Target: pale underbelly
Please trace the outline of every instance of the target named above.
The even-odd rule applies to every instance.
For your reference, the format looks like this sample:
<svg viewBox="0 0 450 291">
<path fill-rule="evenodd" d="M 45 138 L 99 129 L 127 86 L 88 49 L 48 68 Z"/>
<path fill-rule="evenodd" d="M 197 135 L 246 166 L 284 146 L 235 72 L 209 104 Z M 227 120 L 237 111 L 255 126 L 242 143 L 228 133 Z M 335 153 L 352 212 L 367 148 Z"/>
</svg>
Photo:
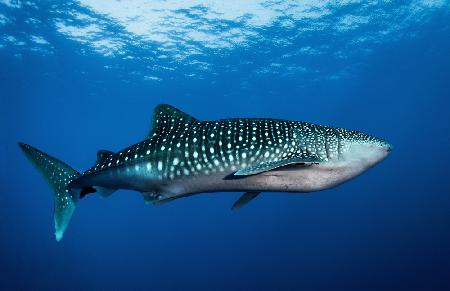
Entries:
<svg viewBox="0 0 450 291">
<path fill-rule="evenodd" d="M 174 197 L 206 192 L 240 192 L 244 191 L 277 192 L 310 192 L 324 190 L 338 185 L 360 174 L 363 170 L 358 170 L 342 166 L 340 167 L 313 164 L 306 166 L 291 166 L 269 171 L 255 175 L 240 177 L 232 176 L 233 172 L 227 173 L 217 173 L 180 178 L 172 181 L 162 182 L 158 190 L 163 197 Z"/>
<path fill-rule="evenodd" d="M 216 172 L 208 174 L 192 174 L 188 176 L 182 176 L 173 180 L 165 179 L 156 179 L 151 176 L 138 172 L 120 170 L 112 171 L 86 179 L 86 184 L 115 189 L 131 189 L 162 199 L 175 198 L 207 192 L 243 192 L 247 191 L 270 192 L 310 192 L 324 190 L 338 185 L 354 177 L 363 172 L 366 168 L 358 166 L 345 164 L 311 164 L 309 165 L 296 165 L 288 166 L 254 175 L 246 176 L 234 176 L 234 171 Z"/>
</svg>

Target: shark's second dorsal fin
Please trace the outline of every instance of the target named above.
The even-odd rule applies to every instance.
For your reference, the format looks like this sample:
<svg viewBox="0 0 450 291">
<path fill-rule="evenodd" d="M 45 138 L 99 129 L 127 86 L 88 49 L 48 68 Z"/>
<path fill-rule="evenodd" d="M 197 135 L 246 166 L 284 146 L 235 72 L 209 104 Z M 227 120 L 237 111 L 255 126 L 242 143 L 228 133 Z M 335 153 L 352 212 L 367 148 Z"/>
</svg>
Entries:
<svg viewBox="0 0 450 291">
<path fill-rule="evenodd" d="M 175 127 L 175 125 L 190 123 L 196 123 L 200 122 L 200 121 L 186 113 L 170 105 L 164 104 L 160 104 L 156 106 L 153 113 L 151 130 L 147 136 L 148 138 L 155 134 L 163 133 L 164 129 L 168 128 Z"/>
<path fill-rule="evenodd" d="M 98 164 L 102 162 L 109 157 L 114 154 L 112 151 L 106 150 L 99 150 L 97 153 L 97 159 L 96 163 Z"/>
</svg>

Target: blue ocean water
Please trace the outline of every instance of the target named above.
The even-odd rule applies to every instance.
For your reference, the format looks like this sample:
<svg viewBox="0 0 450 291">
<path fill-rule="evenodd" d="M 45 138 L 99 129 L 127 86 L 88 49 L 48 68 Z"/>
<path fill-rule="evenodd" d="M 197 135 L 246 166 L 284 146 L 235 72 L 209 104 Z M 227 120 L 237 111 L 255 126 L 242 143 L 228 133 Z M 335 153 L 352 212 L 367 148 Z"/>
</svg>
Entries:
<svg viewBox="0 0 450 291">
<path fill-rule="evenodd" d="M 450 154 L 450 4 L 446 1 L 421 1 L 366 3 L 347 1 L 134 1 L 22 1 L 0 0 L 0 186 L 0 290 L 7 290 L 151 290 L 450 290 L 450 187 L 448 181 Z M 20 151 L 17 142 L 23 141 L 54 155 L 81 171 L 94 164 L 97 149 L 119 150 L 142 139 L 149 130 L 152 110 L 158 103 L 169 103 L 202 120 L 232 117 L 268 117 L 307 121 L 359 130 L 385 138 L 395 147 L 392 154 L 384 161 L 361 176 L 336 188 L 308 194 L 264 193 L 244 208 L 235 212 L 230 211 L 231 205 L 242 193 L 220 193 L 197 195 L 157 207 L 144 204 L 140 194 L 129 191 L 119 191 L 107 199 L 92 195 L 80 201 L 63 240 L 56 243 L 54 236 L 52 195 L 49 187 Z"/>
</svg>

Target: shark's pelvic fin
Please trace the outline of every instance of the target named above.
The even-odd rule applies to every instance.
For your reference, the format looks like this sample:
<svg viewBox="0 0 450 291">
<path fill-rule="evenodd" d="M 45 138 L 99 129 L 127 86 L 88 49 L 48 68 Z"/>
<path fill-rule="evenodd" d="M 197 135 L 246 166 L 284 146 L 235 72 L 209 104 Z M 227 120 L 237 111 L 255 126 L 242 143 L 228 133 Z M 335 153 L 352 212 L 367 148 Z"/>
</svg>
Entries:
<svg viewBox="0 0 450 291">
<path fill-rule="evenodd" d="M 154 110 L 152 120 L 152 124 L 151 129 L 146 138 L 150 138 L 153 134 L 160 134 L 167 135 L 170 131 L 170 129 L 175 130 L 180 126 L 183 126 L 188 123 L 199 123 L 200 121 L 188 114 L 170 105 L 164 104 L 159 104 Z"/>
<path fill-rule="evenodd" d="M 240 208 L 248 203 L 258 196 L 261 192 L 247 192 L 240 196 L 239 198 L 233 205 L 231 209 L 234 210 L 236 210 Z"/>
<path fill-rule="evenodd" d="M 148 204 L 152 203 L 155 204 L 155 200 L 156 201 L 162 197 L 162 195 L 156 192 L 141 192 L 141 193 L 143 196 L 145 203 Z"/>
<path fill-rule="evenodd" d="M 258 165 L 245 168 L 239 170 L 233 175 L 238 176 L 242 176 L 253 175 L 272 170 L 285 166 L 295 164 L 317 163 L 322 162 L 320 158 L 310 155 L 312 156 L 299 157 L 295 157 L 287 159 L 283 159 L 278 161 L 262 163 Z"/>
<path fill-rule="evenodd" d="M 81 174 L 63 162 L 29 145 L 22 143 L 18 144 L 27 157 L 38 170 L 39 170 L 54 192 L 54 208 L 55 236 L 57 241 L 61 240 L 73 213 L 77 202 L 79 198 L 80 193 L 75 193 L 68 188 L 69 183 L 81 175 Z M 85 192 L 90 191 L 87 188 Z"/>
</svg>

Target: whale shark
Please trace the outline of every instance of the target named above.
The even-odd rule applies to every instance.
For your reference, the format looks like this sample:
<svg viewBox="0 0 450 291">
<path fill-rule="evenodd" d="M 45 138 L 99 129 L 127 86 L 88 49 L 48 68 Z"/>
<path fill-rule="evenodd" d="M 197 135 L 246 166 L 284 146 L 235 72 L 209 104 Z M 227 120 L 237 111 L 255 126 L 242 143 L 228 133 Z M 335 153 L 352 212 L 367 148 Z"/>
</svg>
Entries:
<svg viewBox="0 0 450 291">
<path fill-rule="evenodd" d="M 82 174 L 65 163 L 26 143 L 18 143 L 26 156 L 42 174 L 54 192 L 54 212 L 55 236 L 57 241 L 61 240 L 77 204 L 83 198 L 94 193 L 107 197 L 120 188 L 139 191 L 147 203 L 158 205 L 191 195 L 210 192 L 245 192 L 233 205 L 231 209 L 237 209 L 250 202 L 262 192 L 296 192 L 300 193 L 318 191 L 334 187 L 359 175 L 386 158 L 391 151 L 391 145 L 383 139 L 359 132 L 342 128 L 318 125 L 307 122 L 265 118 L 235 118 L 210 121 L 201 121 L 175 107 L 165 104 L 160 104 L 154 109 L 151 129 L 143 140 L 119 151 L 98 150 L 96 163 Z"/>
</svg>

